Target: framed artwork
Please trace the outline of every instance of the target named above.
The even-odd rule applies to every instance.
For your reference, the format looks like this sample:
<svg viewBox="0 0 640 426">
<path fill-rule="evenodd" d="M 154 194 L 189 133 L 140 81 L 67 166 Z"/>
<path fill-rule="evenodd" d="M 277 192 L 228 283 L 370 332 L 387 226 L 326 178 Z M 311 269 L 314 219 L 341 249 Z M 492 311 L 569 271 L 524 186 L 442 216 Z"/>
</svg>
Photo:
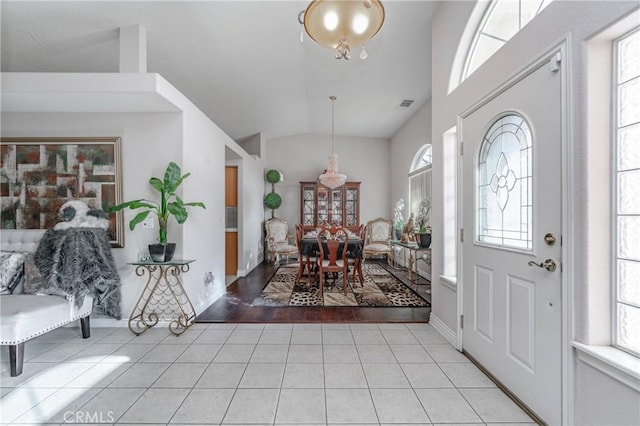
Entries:
<svg viewBox="0 0 640 426">
<path fill-rule="evenodd" d="M 109 216 L 110 225 L 108 232 L 112 247 L 124 247 L 123 212 L 109 213 L 111 207 L 122 202 L 121 156 L 121 141 L 119 137 L 55 138 L 4 137 L 0 139 L 0 229 L 48 229 L 60 221 L 58 210 L 66 202 L 72 199 L 80 199 L 93 209 L 103 209 Z"/>
</svg>

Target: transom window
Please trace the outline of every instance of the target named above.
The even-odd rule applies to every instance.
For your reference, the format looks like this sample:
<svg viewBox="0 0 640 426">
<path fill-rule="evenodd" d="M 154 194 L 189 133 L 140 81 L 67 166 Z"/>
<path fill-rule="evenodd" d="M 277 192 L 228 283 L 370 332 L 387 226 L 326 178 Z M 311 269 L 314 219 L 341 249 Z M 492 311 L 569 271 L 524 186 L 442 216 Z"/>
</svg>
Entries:
<svg viewBox="0 0 640 426">
<path fill-rule="evenodd" d="M 616 201 L 614 208 L 615 219 L 614 248 L 616 246 L 614 262 L 615 289 L 614 318 L 614 345 L 640 356 L 640 198 L 638 190 L 640 186 L 640 29 L 636 28 L 633 32 L 619 39 L 615 44 L 615 103 L 614 107 L 616 140 L 615 147 L 615 160 L 614 190 Z"/>
<path fill-rule="evenodd" d="M 497 119 L 491 126 L 482 141 L 477 172 L 476 241 L 493 245 L 531 250 L 532 246 L 532 138 L 529 126 L 524 118 L 517 114 L 510 114 Z"/>
<path fill-rule="evenodd" d="M 461 78 L 462 82 L 538 14 L 553 0 L 495 0 L 490 2 L 482 18 L 473 38 L 467 54 Z"/>
</svg>

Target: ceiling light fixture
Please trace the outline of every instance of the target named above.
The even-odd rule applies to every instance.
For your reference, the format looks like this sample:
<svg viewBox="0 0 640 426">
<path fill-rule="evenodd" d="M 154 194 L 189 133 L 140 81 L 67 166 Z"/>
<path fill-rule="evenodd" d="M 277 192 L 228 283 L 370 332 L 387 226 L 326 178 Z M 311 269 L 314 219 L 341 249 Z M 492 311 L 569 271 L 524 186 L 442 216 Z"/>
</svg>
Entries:
<svg viewBox="0 0 640 426">
<path fill-rule="evenodd" d="M 339 172 L 337 158 L 339 157 L 334 152 L 334 104 L 337 96 L 330 96 L 329 98 L 332 102 L 332 114 L 331 137 L 331 150 L 328 158 L 329 162 L 329 167 L 324 173 L 319 176 L 319 180 L 321 184 L 330 188 L 330 189 L 334 189 L 345 184 L 347 176 Z"/>
<path fill-rule="evenodd" d="M 366 59 L 368 55 L 364 45 L 381 29 L 385 16 L 384 8 L 379 0 L 313 0 L 306 9 L 299 13 L 298 18 L 301 28 L 300 39 L 302 43 L 304 32 L 320 45 L 336 50 L 335 58 L 349 60 L 351 46 L 362 46 L 360 59 Z"/>
</svg>

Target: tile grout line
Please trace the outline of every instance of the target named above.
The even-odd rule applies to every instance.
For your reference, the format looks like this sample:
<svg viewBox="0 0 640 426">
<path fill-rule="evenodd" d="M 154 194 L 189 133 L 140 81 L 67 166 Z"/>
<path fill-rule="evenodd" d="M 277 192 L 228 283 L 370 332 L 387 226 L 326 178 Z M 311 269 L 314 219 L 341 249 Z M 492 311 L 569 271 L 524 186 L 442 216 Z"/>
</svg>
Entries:
<svg viewBox="0 0 640 426">
<path fill-rule="evenodd" d="M 398 365 L 409 385 L 411 390 L 417 399 L 426 416 L 428 421 L 433 424 L 431 417 L 428 412 L 422 401 L 419 397 L 414 387 L 402 366 L 402 364 L 393 350 L 391 349 L 392 352 L 397 361 Z M 431 358 L 427 351 L 422 346 L 419 339 L 415 335 L 412 330 L 407 328 L 412 337 L 418 341 L 418 346 L 424 350 L 430 358 Z M 384 333 L 383 336 L 384 338 Z"/>
<path fill-rule="evenodd" d="M 17 386 L 13 387 L 12 390 L 3 395 L 2 398 L 4 398 L 18 389 L 57 389 L 55 391 L 39 402 L 12 418 L 9 422 L 12 423 L 25 414 L 55 395 L 61 390 L 66 388 L 64 386 L 51 388 L 52 387 L 24 387 L 23 385 L 45 374 L 50 368 L 46 368 L 41 371 Z M 56 344 L 50 349 L 35 356 L 34 358 L 45 354 L 45 353 L 63 345 L 67 341 L 71 340 L 73 337 L 69 337 Z M 71 354 L 66 358 L 58 362 L 52 362 L 50 363 L 58 365 L 65 362 L 65 360 L 85 349 L 82 349 L 77 352 Z M 74 380 L 86 372 L 86 371 L 71 379 L 67 384 Z M 96 342 L 90 342 L 88 345 L 89 346 Z M 98 364 L 96 362 L 89 369 Z"/>
<path fill-rule="evenodd" d="M 175 416 L 183 406 L 185 402 L 193 392 L 196 388 L 197 384 L 205 373 L 220 349 L 218 350 L 212 359 L 202 371 L 199 377 L 196 379 L 183 400 L 178 406 L 174 412 L 170 417 L 166 425 L 169 425 Z M 196 347 L 196 341 L 198 337 L 203 334 L 206 329 L 203 329 L 198 335 L 176 359 L 165 371 L 166 372 L 172 365 L 176 364 L 178 359 L 190 348 L 195 345 Z"/>
<path fill-rule="evenodd" d="M 228 414 L 230 408 L 239 389 L 240 389 L 240 385 L 244 376 L 245 375 L 257 346 L 257 343 L 256 343 L 246 363 L 243 371 L 234 390 L 230 400 L 224 413 L 221 419 L 220 424 L 224 424 L 224 420 L 225 420 Z M 233 333 L 238 330 L 237 325 L 235 326 L 229 334 L 225 340 L 225 341 L 220 349 L 221 352 L 227 344 L 231 344 L 229 340 Z M 260 334 L 261 336 L 264 331 L 264 327 Z M 216 357 L 210 362 L 213 363 Z M 275 419 L 275 413 L 274 415 L 274 421 Z"/>
<path fill-rule="evenodd" d="M 133 365 L 128 369 L 124 371 L 106 387 L 102 389 L 104 390 L 112 383 L 120 377 L 125 374 L 125 372 L 131 369 L 135 365 L 140 363 L 144 364 L 140 361 L 147 355 L 155 348 L 161 344 L 161 340 L 153 345 L 149 345 L 153 347 L 147 351 L 135 361 Z M 125 410 L 123 412 L 113 424 L 117 424 L 119 420 L 123 418 L 126 414 L 142 397 L 151 387 L 155 383 L 156 379 L 151 385 L 146 387 L 146 390 L 141 393 L 129 407 Z M 94 398 L 102 392 L 102 391 L 96 395 Z M 82 408 L 88 404 L 84 404 Z M 165 369 L 161 375 L 158 378 L 164 373 Z M 137 338 L 140 335 L 136 335 Z M 138 389 L 144 389 L 143 387 Z"/>
<path fill-rule="evenodd" d="M 292 330 L 289 339 L 287 350 L 287 356 L 286 354 L 284 365 L 282 377 L 280 382 L 280 386 L 274 414 L 273 423 L 271 424 L 275 425 L 276 423 L 278 413 L 279 405 L 282 393 L 283 386 L 288 364 L 289 350 L 290 349 L 293 332 L 293 328 Z"/>
<path fill-rule="evenodd" d="M 478 391 L 483 391 L 496 388 L 488 388 L 481 386 L 466 387 L 460 388 L 443 369 L 442 365 L 455 364 L 466 364 L 462 362 L 452 361 L 448 354 L 440 361 L 435 360 L 425 345 L 433 345 L 437 346 L 450 347 L 450 345 L 438 342 L 426 343 L 415 335 L 422 330 L 409 328 L 406 324 L 400 328 L 380 328 L 382 324 L 376 324 L 374 330 L 381 334 L 385 342 L 384 347 L 391 352 L 394 360 L 393 365 L 399 365 L 404 378 L 408 381 L 407 372 L 402 368 L 403 364 L 400 361 L 399 356 L 393 349 L 392 345 L 389 341 L 388 336 L 393 338 L 394 333 L 398 330 L 403 330 L 407 331 L 416 339 L 418 343 L 414 345 L 406 345 L 423 349 L 432 361 L 430 364 L 435 364 L 442 373 L 453 386 L 456 392 L 480 420 L 479 423 L 488 424 L 461 391 L 462 390 L 472 389 Z M 200 362 L 191 362 L 179 363 L 178 359 L 186 353 L 191 348 L 195 348 L 200 344 L 195 342 L 204 331 L 208 330 L 208 328 L 201 330 L 196 330 L 200 332 L 194 339 L 189 342 L 185 342 L 184 347 L 172 362 L 169 362 L 167 367 L 149 386 L 138 388 L 143 390 L 141 395 L 132 402 L 123 412 L 116 421 L 121 421 L 123 418 L 142 397 L 147 392 L 151 389 L 177 389 L 172 387 L 153 387 L 166 372 L 176 364 L 205 364 Z M 351 324 L 347 324 L 347 328 L 343 329 L 339 328 L 333 330 L 330 326 L 326 331 L 334 332 L 349 331 L 359 362 L 354 365 L 359 365 L 364 377 L 368 392 L 379 424 L 380 420 L 378 409 L 373 398 L 371 385 L 364 370 L 364 363 L 359 348 L 376 343 L 371 343 L 373 336 L 368 336 L 362 344 L 357 344 L 355 339 L 358 329 L 351 326 Z M 132 366 L 146 364 L 140 361 L 146 356 L 153 352 L 158 346 L 163 345 L 170 346 L 166 341 L 173 336 L 168 336 L 157 342 L 152 342 L 141 344 L 148 347 L 144 353 L 139 356 L 137 360 L 132 363 L 130 367 L 124 370 L 104 386 L 100 388 L 88 388 L 96 390 L 96 394 L 85 402 L 78 410 L 96 400 L 98 395 L 107 389 L 119 389 L 119 387 L 109 387 L 111 383 L 124 375 Z M 215 358 L 223 348 L 233 346 L 229 341 L 234 332 L 237 328 L 229 329 L 229 333 L 199 376 L 190 387 L 182 401 L 178 406 L 169 419 L 168 424 L 172 421 L 177 420 L 175 416 L 187 399 L 192 393 L 208 368 L 215 363 Z M 261 345 L 260 340 L 265 336 L 267 328 L 264 323 L 257 340 L 252 349 L 241 376 L 235 388 L 224 413 L 221 419 L 221 424 L 227 415 L 232 401 L 240 387 L 240 383 L 245 376 L 248 367 L 258 350 L 258 346 L 286 344 L 284 343 L 270 343 L 266 342 Z M 280 405 L 286 374 L 287 367 L 292 361 L 290 356 L 294 337 L 293 333 L 296 328 L 291 328 L 287 345 L 287 351 L 284 362 L 284 370 L 280 382 L 272 425 L 282 424 L 277 422 L 277 415 Z M 302 330 L 302 335 L 312 330 L 320 330 L 320 346 L 321 350 L 324 396 L 326 424 L 329 423 L 327 396 L 326 365 L 324 330 L 321 326 L 319 329 Z M 131 341 L 124 343 L 113 343 L 120 346 L 99 361 L 90 363 L 91 367 L 77 376 L 77 379 L 81 377 L 94 367 L 106 363 L 107 357 L 116 351 L 125 347 L 130 344 L 136 344 L 133 338 Z M 62 389 L 76 389 L 66 387 L 67 383 L 61 387 L 53 387 L 54 392 L 32 407 L 11 420 L 14 422 L 21 416 L 58 394 Z M 417 390 L 422 389 L 440 389 L 447 390 L 453 388 L 417 388 L 409 381 L 413 393 L 417 398 Z M 43 353 L 68 343 L 73 344 L 72 339 L 67 339 L 68 341 L 56 344 Z M 7 392 L 3 397 L 8 394 L 19 389 L 42 389 L 47 388 L 26 388 L 20 385 Z M 419 397 L 418 399 L 422 408 L 426 414 L 429 421 L 433 422 Z M 25 383 L 30 381 L 42 375 L 45 371 L 42 371 L 29 378 Z M 328 346 L 351 346 L 351 344 L 331 344 L 327 343 Z M 101 339 L 86 345 L 87 348 L 99 343 Z M 64 363 L 76 354 L 72 354 L 63 361 L 58 363 Z M 116 332 L 113 331 L 103 336 L 103 338 Z M 403 344 L 401 340 L 398 344 L 399 345 Z M 430 340 L 428 335 L 426 340 Z M 133 389 L 131 388 L 121 388 L 124 389 Z M 80 352 L 86 349 L 80 349 Z M 387 388 L 390 390 L 396 388 Z"/>
<path fill-rule="evenodd" d="M 176 360 L 191 346 L 192 342 L 177 356 L 175 360 L 168 365 L 163 372 L 159 375 L 157 379 L 153 381 L 150 385 L 145 388 L 141 388 L 131 387 L 125 389 L 145 389 L 145 391 L 141 393 L 139 397 L 135 399 L 135 400 L 117 419 L 114 424 L 118 423 L 118 421 L 124 417 L 133 407 L 152 387 L 172 365 L 174 365 Z M 168 337 L 172 337 L 170 335 L 150 346 L 153 346 L 138 358 L 133 364 L 133 365 L 125 370 L 113 380 L 91 399 L 92 401 L 99 394 L 103 391 L 109 388 L 110 384 L 117 380 L 117 379 L 123 375 L 137 364 L 146 364 L 141 361 L 144 357 L 148 355 L 154 349 L 158 346 L 162 344 Z M 133 342 L 138 335 L 125 344 L 137 344 Z M 80 409 L 87 405 L 89 402 L 85 403 Z M 118 387 L 113 387 L 112 389 L 118 389 Z M 155 330 L 160 330 L 159 328 Z"/>
<path fill-rule="evenodd" d="M 376 407 L 375 401 L 372 394 L 370 385 L 362 362 L 362 358 L 358 349 L 358 345 L 355 345 L 357 354 L 358 354 L 358 358 L 360 362 L 359 364 L 363 374 L 367 388 L 368 393 L 371 400 L 374 411 L 378 424 L 380 424 L 380 416 Z M 388 349 L 391 350 L 388 346 L 388 343 L 385 336 L 381 329 L 377 326 L 378 331 L 382 334 L 383 338 L 387 344 Z M 354 341 L 355 344 L 355 338 Z"/>
</svg>

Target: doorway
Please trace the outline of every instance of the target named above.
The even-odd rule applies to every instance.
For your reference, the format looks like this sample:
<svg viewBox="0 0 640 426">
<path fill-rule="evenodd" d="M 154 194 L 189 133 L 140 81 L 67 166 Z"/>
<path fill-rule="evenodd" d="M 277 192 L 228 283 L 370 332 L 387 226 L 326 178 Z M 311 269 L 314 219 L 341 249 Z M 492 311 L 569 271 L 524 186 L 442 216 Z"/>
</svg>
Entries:
<svg viewBox="0 0 640 426">
<path fill-rule="evenodd" d="M 225 280 L 227 285 L 237 277 L 238 265 L 238 166 L 225 166 L 225 276 Z"/>
<path fill-rule="evenodd" d="M 523 73 L 509 86 L 493 94 L 461 117 L 461 134 L 464 143 L 462 193 L 462 223 L 463 227 L 462 256 L 462 316 L 461 321 L 463 349 L 548 424 L 562 423 L 562 292 L 561 257 L 562 205 L 563 79 L 557 50 Z"/>
</svg>

